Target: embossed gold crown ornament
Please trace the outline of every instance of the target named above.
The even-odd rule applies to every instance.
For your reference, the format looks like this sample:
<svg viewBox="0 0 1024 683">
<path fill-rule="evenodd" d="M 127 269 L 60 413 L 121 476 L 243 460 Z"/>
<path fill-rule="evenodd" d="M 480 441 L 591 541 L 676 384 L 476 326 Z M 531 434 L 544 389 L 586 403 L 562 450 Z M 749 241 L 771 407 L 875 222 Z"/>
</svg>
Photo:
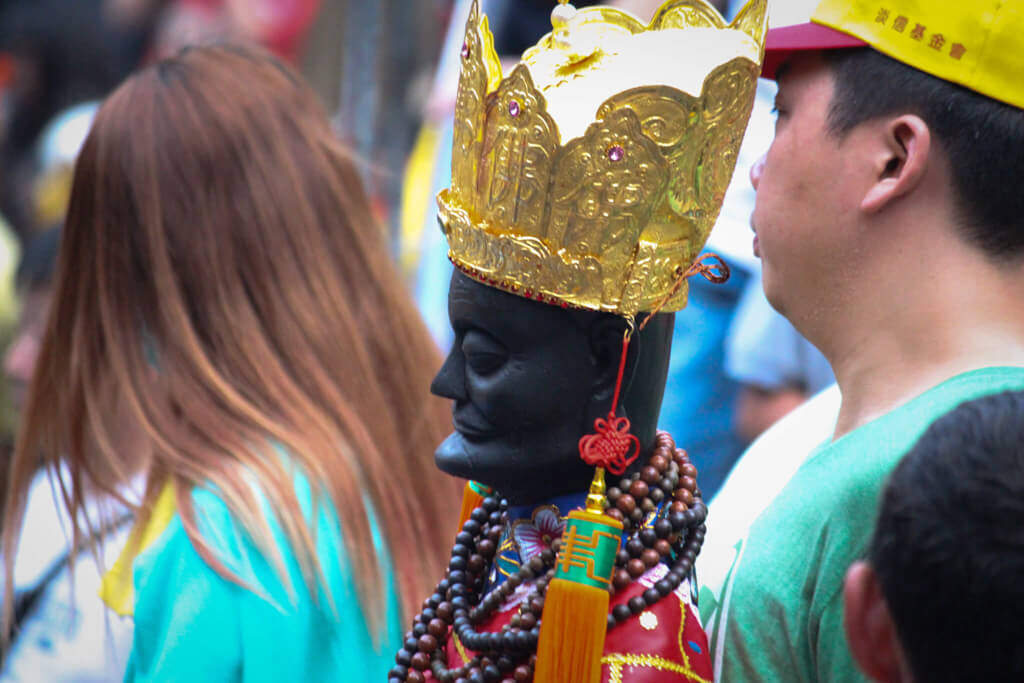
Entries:
<svg viewBox="0 0 1024 683">
<path fill-rule="evenodd" d="M 563 4 L 552 15 L 553 30 L 522 56 L 521 62 L 504 79 L 486 19 L 474 0 L 466 28 L 455 118 L 451 188 L 438 194 L 439 218 L 453 263 L 476 281 L 547 303 L 615 313 L 630 318 L 669 299 L 662 310 L 675 312 L 686 306 L 687 288 L 678 284 L 701 250 L 717 218 L 751 111 L 767 28 L 765 0 L 751 0 L 730 25 L 704 0 L 668 0 L 647 25 L 628 13 L 602 6 L 578 10 Z"/>
</svg>

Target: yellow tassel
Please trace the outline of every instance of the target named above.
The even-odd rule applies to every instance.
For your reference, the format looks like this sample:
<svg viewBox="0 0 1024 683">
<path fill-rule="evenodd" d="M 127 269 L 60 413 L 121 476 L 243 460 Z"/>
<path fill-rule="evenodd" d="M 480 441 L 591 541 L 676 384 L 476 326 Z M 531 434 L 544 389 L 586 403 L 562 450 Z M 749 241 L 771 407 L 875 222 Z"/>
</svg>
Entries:
<svg viewBox="0 0 1024 683">
<path fill-rule="evenodd" d="M 492 493 L 492 489 L 477 482 L 471 480 L 466 482 L 463 493 L 462 504 L 458 526 L 457 533 L 461 531 L 464 524 L 470 517 L 473 511 L 483 503 L 484 498 Z"/>
<path fill-rule="evenodd" d="M 604 647 L 609 600 L 608 590 L 583 585 L 570 580 L 555 578 L 550 582 L 545 598 L 538 649 L 534 683 L 599 683 L 601 676 L 601 658 Z"/>
<path fill-rule="evenodd" d="M 556 574 L 549 584 L 544 601 L 534 678 L 534 683 L 601 683 L 601 657 L 604 649 L 611 579 L 623 527 L 621 522 L 602 514 L 604 497 L 604 471 L 598 467 L 591 487 L 586 510 L 575 510 L 569 514 L 555 566 Z"/>
</svg>

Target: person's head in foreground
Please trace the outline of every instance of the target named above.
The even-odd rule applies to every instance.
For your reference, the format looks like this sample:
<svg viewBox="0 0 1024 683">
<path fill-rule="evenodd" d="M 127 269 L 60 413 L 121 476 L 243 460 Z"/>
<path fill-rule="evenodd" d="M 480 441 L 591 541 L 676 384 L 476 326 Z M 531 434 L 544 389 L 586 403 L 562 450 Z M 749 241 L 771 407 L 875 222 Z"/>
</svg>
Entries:
<svg viewBox="0 0 1024 683">
<path fill-rule="evenodd" d="M 1024 87 L 1017 76 L 1024 68 L 1024 14 L 1012 4 L 990 0 L 974 3 L 858 2 L 823 0 L 810 23 L 770 31 L 763 75 L 778 80 L 776 136 L 770 150 L 750 173 L 758 197 L 752 220 L 768 299 L 831 359 L 845 396 L 858 378 L 856 366 L 866 349 L 906 366 L 946 364 L 950 349 L 942 342 L 952 324 L 977 347 L 993 348 L 976 337 L 993 334 L 993 325 L 1024 337 L 1021 320 L 1000 314 L 1001 306 L 1017 301 L 1024 290 L 1019 269 L 1024 251 L 1024 195 L 1012 180 L 1020 175 L 1024 149 Z M 984 365 L 983 352 L 974 355 Z"/>
<path fill-rule="evenodd" d="M 861 669 L 875 681 L 927 683 L 1024 680 L 1024 629 L 1020 617 L 1024 610 L 1024 417 L 1024 392 L 1006 392 L 966 402 L 933 423 L 893 472 L 884 491 L 867 561 L 853 564 L 844 583 L 845 625 L 849 645 Z"/>
<path fill-rule="evenodd" d="M 432 448 L 448 430 L 444 404 L 429 398 L 427 388 L 440 359 L 389 259 L 385 235 L 375 224 L 350 152 L 338 141 L 316 97 L 293 70 L 259 49 L 225 45 L 187 49 L 130 77 L 104 102 L 77 162 L 49 317 L 18 442 L 4 522 L 4 555 L 9 576 L 31 476 L 40 459 L 59 475 L 69 513 L 78 520 L 89 496 L 118 498 L 144 473 L 145 497 L 136 514 L 145 525 L 161 490 L 173 484 L 177 511 L 192 544 L 211 567 L 227 575 L 216 548 L 199 530 L 193 491 L 212 490 L 262 550 L 275 554 L 274 539 L 285 538 L 284 552 L 293 554 L 308 586 L 335 570 L 316 545 L 329 528 L 316 528 L 296 489 L 296 476 L 309 482 L 313 499 L 336 511 L 362 608 L 372 626 L 383 626 L 388 561 L 375 550 L 372 527 L 381 530 L 403 607 L 410 612 L 432 585 L 424 565 L 443 567 L 443 550 L 457 511 L 444 508 L 439 490 L 450 485 L 433 467 Z M 90 530 L 76 529 L 76 541 Z"/>
</svg>

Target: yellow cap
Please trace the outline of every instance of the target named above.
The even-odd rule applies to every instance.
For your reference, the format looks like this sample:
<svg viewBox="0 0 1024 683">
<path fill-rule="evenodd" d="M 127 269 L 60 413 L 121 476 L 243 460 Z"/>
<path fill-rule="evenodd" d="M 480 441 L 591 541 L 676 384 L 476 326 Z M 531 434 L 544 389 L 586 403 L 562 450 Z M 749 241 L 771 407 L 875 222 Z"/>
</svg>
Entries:
<svg viewBox="0 0 1024 683">
<path fill-rule="evenodd" d="M 1024 82 L 1019 76 L 1024 70 L 1024 3 L 1001 0 L 975 0 L 971 2 L 954 2 L 947 0 L 823 0 L 816 9 L 809 24 L 798 27 L 785 27 L 769 31 L 766 46 L 765 75 L 770 78 L 785 55 L 797 50 L 851 47 L 861 42 L 901 62 L 942 79 L 1019 108 L 1024 108 Z M 832 43 L 821 27 L 827 27 L 839 32 Z"/>
</svg>

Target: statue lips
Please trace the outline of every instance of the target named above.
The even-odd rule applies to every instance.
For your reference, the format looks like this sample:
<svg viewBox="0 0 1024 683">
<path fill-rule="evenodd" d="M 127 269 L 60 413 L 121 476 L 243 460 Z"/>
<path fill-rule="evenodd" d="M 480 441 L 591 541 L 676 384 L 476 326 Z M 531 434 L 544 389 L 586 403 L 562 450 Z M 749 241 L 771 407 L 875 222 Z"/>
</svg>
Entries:
<svg viewBox="0 0 1024 683">
<path fill-rule="evenodd" d="M 481 441 L 495 436 L 497 431 L 475 406 L 467 402 L 457 401 L 453 409 L 453 424 L 456 431 L 466 439 L 472 441 Z"/>
</svg>

